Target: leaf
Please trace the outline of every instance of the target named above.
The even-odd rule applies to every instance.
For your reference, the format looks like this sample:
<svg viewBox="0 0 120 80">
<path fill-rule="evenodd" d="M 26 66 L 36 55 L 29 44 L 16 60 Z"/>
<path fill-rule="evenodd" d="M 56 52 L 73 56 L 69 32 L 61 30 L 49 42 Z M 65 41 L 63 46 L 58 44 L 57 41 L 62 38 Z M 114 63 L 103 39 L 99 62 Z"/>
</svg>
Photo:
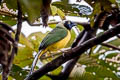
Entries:
<svg viewBox="0 0 120 80">
<path fill-rule="evenodd" d="M 81 57 L 78 62 L 81 64 L 86 65 L 94 65 L 92 64 L 97 65 L 97 59 L 92 57 L 93 56 L 90 56 L 86 54 L 82 54 Z"/>
<path fill-rule="evenodd" d="M 59 67 L 50 73 L 54 74 L 52 75 L 57 75 L 61 72 L 62 68 L 62 66 Z"/>
<path fill-rule="evenodd" d="M 9 21 L 2 21 L 5 23 L 12 26 L 16 25 L 17 21 L 13 21 L 11 20 Z"/>
<path fill-rule="evenodd" d="M 52 79 L 47 76 L 44 76 L 39 79 L 40 80 L 50 80 Z"/>
<path fill-rule="evenodd" d="M 110 11 L 112 8 L 112 6 L 110 6 L 112 3 L 108 1 L 104 0 L 102 1 L 101 2 L 101 7 L 102 5 L 105 11 Z"/>
<path fill-rule="evenodd" d="M 76 72 L 75 77 L 71 80 L 99 80 L 97 77 L 92 74 L 88 72 L 84 72 L 82 75 Z"/>
<path fill-rule="evenodd" d="M 111 78 L 115 80 L 119 80 L 119 79 L 112 71 L 107 69 L 106 67 L 98 66 L 90 66 L 85 68 L 87 72 L 90 72 L 95 74 L 95 76 L 97 76 L 99 78 L 105 78 L 106 77 Z"/>
<path fill-rule="evenodd" d="M 20 38 L 19 43 L 22 45 L 20 46 L 24 46 L 30 48 L 32 51 L 34 48 L 34 47 L 32 43 L 28 40 L 28 37 L 27 39 L 23 33 L 20 34 Z M 14 38 L 14 36 L 16 35 L 12 34 Z"/>
<path fill-rule="evenodd" d="M 15 64 L 21 67 L 24 67 L 32 64 L 33 56 L 33 50 L 31 48 L 27 47 L 19 47 L 18 49 L 18 53 L 14 60 L 14 64 Z"/>
<path fill-rule="evenodd" d="M 112 3 L 115 4 L 116 2 L 116 0 L 108 0 Z"/>
<path fill-rule="evenodd" d="M 44 37 L 45 37 L 47 33 L 43 34 L 42 32 L 34 32 L 36 33 L 32 33 L 32 34 L 28 36 L 29 41 L 33 44 L 35 52 L 36 51 L 38 51 L 38 46 L 39 48 L 40 43 Z"/>
<path fill-rule="evenodd" d="M 27 47 L 31 48 L 32 51 L 34 47 L 33 44 L 27 39 L 29 38 L 26 38 L 24 34 L 21 33 L 20 35 L 20 39 L 19 43 L 20 43 L 26 46 Z"/>
<path fill-rule="evenodd" d="M 105 57 L 107 58 L 111 58 L 116 56 L 120 53 L 112 53 L 110 54 L 109 54 Z"/>
<path fill-rule="evenodd" d="M 116 46 L 119 46 L 120 39 L 115 39 L 109 42 L 109 43 Z"/>
<path fill-rule="evenodd" d="M 33 0 L 35 1 L 31 0 L 20 0 L 21 5 L 22 9 L 23 13 L 24 11 L 25 16 L 27 12 L 28 20 L 31 22 L 29 23 L 33 23 L 36 19 L 40 17 L 40 13 L 42 6 L 42 0 Z"/>
<path fill-rule="evenodd" d="M 57 12 L 58 16 L 59 15 L 62 20 L 66 19 L 65 18 L 65 15 L 63 11 L 61 11 L 58 7 Z"/>
<path fill-rule="evenodd" d="M 17 0 L 3 0 L 3 3 L 7 3 L 6 4 L 9 9 L 13 9 L 16 10 L 17 8 Z"/>
<path fill-rule="evenodd" d="M 53 16 L 57 14 L 57 7 L 56 6 L 52 6 L 51 4 L 50 8 L 51 6 L 51 11 Z"/>
<path fill-rule="evenodd" d="M 10 73 L 10 76 L 17 80 L 17 79 L 21 80 L 25 80 L 24 79 L 28 73 L 28 72 L 24 70 L 20 67 L 16 65 L 13 65 L 12 69 Z"/>
<path fill-rule="evenodd" d="M 71 15 L 72 14 L 72 15 L 76 15 L 76 12 L 79 12 L 79 10 L 76 7 L 73 6 L 76 6 L 76 4 L 69 4 L 69 1 L 68 0 L 57 1 L 52 3 L 52 5 L 56 6 L 58 8 L 64 11 L 65 13 L 70 13 L 66 15 Z M 75 13 L 74 13 L 75 12 Z"/>
<path fill-rule="evenodd" d="M 92 13 L 90 17 L 90 24 L 93 28 L 94 22 L 94 16 L 100 13 L 101 11 L 101 4 L 98 2 L 96 2 L 93 6 L 92 4 L 93 8 L 94 8 Z"/>
<path fill-rule="evenodd" d="M 56 26 L 56 24 L 49 24 L 50 29 L 51 28 L 55 28 Z"/>
<path fill-rule="evenodd" d="M 112 71 L 116 71 L 117 73 L 117 68 L 113 66 L 115 65 L 113 64 L 118 65 L 115 63 L 109 62 L 102 60 L 97 60 L 99 61 L 99 65 L 103 66 L 104 67 L 108 68 Z M 111 64 L 113 65 L 110 65 Z"/>
<path fill-rule="evenodd" d="M 80 31 L 81 31 L 85 28 L 81 25 L 77 25 L 77 29 L 78 27 Z"/>
</svg>

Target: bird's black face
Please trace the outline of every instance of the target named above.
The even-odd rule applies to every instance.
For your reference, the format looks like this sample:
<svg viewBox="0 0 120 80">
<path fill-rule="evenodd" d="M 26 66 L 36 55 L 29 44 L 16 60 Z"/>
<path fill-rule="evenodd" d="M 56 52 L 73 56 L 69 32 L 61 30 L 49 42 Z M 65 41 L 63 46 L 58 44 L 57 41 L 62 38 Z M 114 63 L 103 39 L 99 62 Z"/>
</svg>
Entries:
<svg viewBox="0 0 120 80">
<path fill-rule="evenodd" d="M 76 25 L 74 22 L 70 21 L 65 21 L 64 25 L 67 29 L 71 30 L 73 26 L 77 26 Z"/>
</svg>

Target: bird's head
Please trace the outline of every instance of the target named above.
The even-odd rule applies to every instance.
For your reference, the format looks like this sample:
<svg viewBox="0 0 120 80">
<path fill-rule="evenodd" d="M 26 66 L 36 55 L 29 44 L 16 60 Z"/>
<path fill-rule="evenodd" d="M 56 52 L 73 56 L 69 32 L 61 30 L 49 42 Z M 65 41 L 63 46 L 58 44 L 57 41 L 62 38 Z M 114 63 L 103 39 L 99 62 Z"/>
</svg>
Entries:
<svg viewBox="0 0 120 80">
<path fill-rule="evenodd" d="M 77 26 L 76 25 L 74 22 L 67 20 L 68 21 L 63 21 L 64 26 L 69 30 L 71 30 L 73 26 Z"/>
</svg>

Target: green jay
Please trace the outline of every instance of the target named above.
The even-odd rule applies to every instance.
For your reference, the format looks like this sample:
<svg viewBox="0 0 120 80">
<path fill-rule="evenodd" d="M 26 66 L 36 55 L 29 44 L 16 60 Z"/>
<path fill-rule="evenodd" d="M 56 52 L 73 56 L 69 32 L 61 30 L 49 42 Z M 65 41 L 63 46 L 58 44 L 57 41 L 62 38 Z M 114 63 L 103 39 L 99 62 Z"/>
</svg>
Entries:
<svg viewBox="0 0 120 80">
<path fill-rule="evenodd" d="M 37 55 L 35 56 L 31 69 L 30 73 L 31 75 L 33 71 L 35 66 L 38 59 L 39 58 L 45 53 L 48 51 L 55 51 L 60 50 L 60 49 L 65 47 L 70 40 L 71 38 L 70 30 L 71 30 L 73 26 L 77 26 L 76 25 L 74 22 L 70 21 L 66 20 L 68 21 L 63 21 L 57 24 L 56 27 L 57 28 L 55 28 L 50 32 L 46 35 L 46 36 L 42 41 L 39 47 L 39 51 Z"/>
</svg>

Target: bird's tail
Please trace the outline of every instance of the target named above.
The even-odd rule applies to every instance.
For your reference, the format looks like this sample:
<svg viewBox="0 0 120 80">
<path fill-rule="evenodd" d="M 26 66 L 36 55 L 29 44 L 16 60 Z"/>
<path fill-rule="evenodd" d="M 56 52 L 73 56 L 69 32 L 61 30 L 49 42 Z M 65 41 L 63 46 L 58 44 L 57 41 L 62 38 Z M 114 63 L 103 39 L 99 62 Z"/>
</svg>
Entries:
<svg viewBox="0 0 120 80">
<path fill-rule="evenodd" d="M 38 55 L 37 53 L 33 61 L 29 75 L 31 75 L 34 70 L 35 67 L 38 60 L 38 58 L 42 56 L 43 52 L 41 49 L 38 53 Z"/>
</svg>

